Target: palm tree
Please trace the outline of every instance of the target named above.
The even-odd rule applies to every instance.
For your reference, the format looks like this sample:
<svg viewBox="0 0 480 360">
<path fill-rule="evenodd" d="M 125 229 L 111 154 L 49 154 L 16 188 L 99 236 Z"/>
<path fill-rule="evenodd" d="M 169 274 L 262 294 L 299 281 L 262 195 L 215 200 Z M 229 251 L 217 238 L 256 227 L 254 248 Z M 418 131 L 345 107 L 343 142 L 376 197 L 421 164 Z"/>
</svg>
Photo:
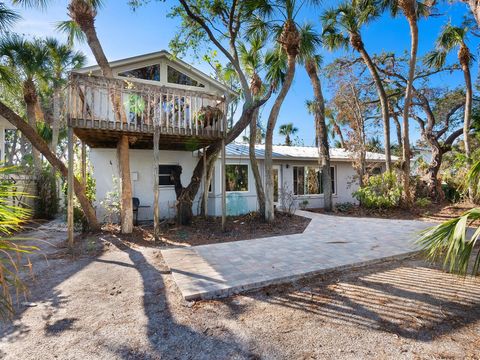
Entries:
<svg viewBox="0 0 480 360">
<path fill-rule="evenodd" d="M 403 114 L 403 152 L 402 156 L 403 164 L 403 185 L 406 205 L 412 204 L 412 196 L 410 186 L 410 159 L 411 155 L 409 133 L 409 124 L 410 110 L 413 94 L 413 84 L 417 59 L 418 43 L 418 21 L 421 16 L 427 16 L 429 11 L 428 7 L 422 3 L 415 0 L 379 0 L 378 9 L 389 9 L 392 15 L 397 16 L 399 9 L 406 18 L 409 25 L 411 41 L 410 52 L 409 67 L 404 99 Z"/>
<path fill-rule="evenodd" d="M 297 59 L 300 49 L 301 35 L 299 31 L 299 27 L 295 22 L 295 17 L 304 3 L 296 0 L 257 0 L 252 3 L 254 10 L 249 26 L 249 34 L 258 33 L 264 37 L 268 35 L 273 36 L 276 43 L 275 48 L 266 54 L 265 61 L 267 68 L 266 78 L 278 93 L 271 108 L 267 123 L 265 143 L 265 195 L 265 220 L 271 223 L 274 219 L 274 187 L 272 149 L 274 131 L 281 107 L 292 84 L 295 73 Z"/>
<path fill-rule="evenodd" d="M 288 124 L 284 124 L 279 127 L 279 134 L 283 136 L 285 136 L 285 145 L 287 146 L 291 146 L 292 142 L 290 137 L 298 132 L 298 128 L 293 125 L 293 123 L 286 123 Z"/>
<path fill-rule="evenodd" d="M 330 149 L 328 137 L 328 130 L 325 118 L 325 104 L 320 80 L 318 75 L 319 71 L 320 58 L 318 55 L 308 57 L 305 62 L 305 67 L 311 81 L 314 92 L 315 100 L 313 101 L 307 101 L 306 105 L 309 113 L 314 115 L 315 119 L 316 139 L 316 144 L 319 150 L 319 164 L 321 169 L 322 179 L 322 186 L 324 193 L 324 211 L 332 211 L 332 196 L 330 162 Z"/>
<path fill-rule="evenodd" d="M 0 57 L 3 57 L 20 77 L 23 91 L 23 97 L 26 107 L 26 115 L 29 123 L 35 130 L 37 127 L 37 119 L 39 104 L 39 97 L 37 88 L 40 82 L 45 81 L 47 70 L 48 52 L 43 43 L 39 40 L 30 41 L 18 35 L 12 35 L 4 37 L 0 42 Z M 32 151 L 34 168 L 35 172 L 39 171 L 41 167 L 40 153 L 34 146 Z M 45 119 L 38 119 L 42 121 Z"/>
<path fill-rule="evenodd" d="M 367 0 L 361 0 L 359 1 L 345 2 L 341 4 L 336 8 L 324 12 L 321 19 L 323 26 L 323 40 L 324 44 L 329 50 L 333 50 L 350 46 L 359 53 L 363 61 L 367 67 L 374 81 L 380 102 L 383 122 L 386 164 L 387 171 L 391 171 L 390 132 L 390 120 L 387 95 L 383 84 L 376 67 L 365 47 L 361 34 L 361 28 L 368 23 L 377 18 L 380 14 L 378 8 L 373 1 Z"/>
<path fill-rule="evenodd" d="M 63 101 L 63 94 L 62 89 L 67 82 L 66 75 L 73 69 L 82 67 L 86 61 L 85 55 L 72 49 L 70 45 L 60 43 L 56 38 L 46 38 L 45 43 L 48 50 L 48 64 L 52 84 L 53 98 L 52 138 L 50 143 L 50 147 L 53 152 L 55 152 L 58 142 L 61 117 L 61 105 Z"/>
<path fill-rule="evenodd" d="M 421 237 L 417 240 L 417 244 L 421 247 L 430 260 L 436 260 L 443 257 L 443 266 L 449 269 L 449 271 L 465 275 L 470 272 L 473 275 L 478 275 L 480 263 L 480 248 L 475 246 L 480 235 L 480 228 L 477 224 L 477 228 L 470 237 L 469 232 L 469 227 L 480 220 L 480 208 L 473 208 L 460 216 L 428 229 L 422 233 Z M 468 186 L 475 188 L 476 191 L 480 190 L 480 161 L 472 166 L 467 177 Z M 470 262 L 474 258 L 473 264 Z M 477 252 L 475 256 L 474 251 Z"/>
<path fill-rule="evenodd" d="M 443 28 L 437 41 L 435 50 L 426 55 L 425 61 L 428 66 L 436 68 L 440 68 L 444 66 L 446 57 L 454 48 L 458 48 L 458 60 L 464 75 L 466 89 L 465 96 L 465 104 L 463 129 L 465 153 L 468 165 L 471 161 L 471 153 L 470 138 L 469 134 L 471 125 L 472 99 L 473 95 L 470 68 L 472 59 L 472 55 L 469 48 L 466 44 L 468 29 L 464 27 L 457 27 L 447 23 Z M 473 196 L 471 189 L 469 189 L 469 196 Z"/>
<path fill-rule="evenodd" d="M 250 87 L 251 94 L 256 100 L 265 93 L 265 88 L 259 74 L 262 69 L 262 50 L 265 44 L 265 39 L 262 34 L 254 33 L 248 39 L 249 47 L 243 43 L 239 45 L 240 61 L 250 78 Z M 260 108 L 256 108 L 249 124 L 250 132 L 248 139 L 249 145 L 249 158 L 255 181 L 256 191 L 260 214 L 265 217 L 265 194 L 256 156 L 255 145 L 262 142 L 263 129 L 259 126 L 259 116 Z"/>
</svg>

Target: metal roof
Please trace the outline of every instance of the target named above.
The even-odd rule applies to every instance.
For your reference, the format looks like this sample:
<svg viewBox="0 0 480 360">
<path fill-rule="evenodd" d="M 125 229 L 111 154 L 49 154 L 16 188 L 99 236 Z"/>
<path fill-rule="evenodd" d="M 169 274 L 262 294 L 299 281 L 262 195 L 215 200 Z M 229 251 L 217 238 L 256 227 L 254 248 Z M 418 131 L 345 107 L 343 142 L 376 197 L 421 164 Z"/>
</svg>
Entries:
<svg viewBox="0 0 480 360">
<path fill-rule="evenodd" d="M 317 160 L 319 156 L 318 147 L 290 146 L 285 146 L 273 145 L 273 159 L 296 160 Z M 232 158 L 244 157 L 248 158 L 249 154 L 249 148 L 248 144 L 242 143 L 231 143 L 226 146 L 227 157 Z M 354 157 L 352 152 L 339 148 L 330 148 L 330 154 L 331 160 L 338 161 L 351 161 Z M 366 157 L 366 161 L 385 161 L 385 155 L 380 153 L 367 152 Z M 262 159 L 265 157 L 265 145 L 255 145 L 255 153 L 257 158 Z M 392 160 L 398 160 L 398 157 L 392 156 Z"/>
</svg>

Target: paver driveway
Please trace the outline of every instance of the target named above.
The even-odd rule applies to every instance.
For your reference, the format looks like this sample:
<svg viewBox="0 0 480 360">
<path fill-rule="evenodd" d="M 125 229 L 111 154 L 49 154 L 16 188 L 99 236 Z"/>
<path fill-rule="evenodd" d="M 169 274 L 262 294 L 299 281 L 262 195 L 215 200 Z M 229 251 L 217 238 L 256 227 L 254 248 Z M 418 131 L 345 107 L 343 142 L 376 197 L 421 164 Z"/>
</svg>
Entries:
<svg viewBox="0 0 480 360">
<path fill-rule="evenodd" d="M 366 263 L 407 256 L 416 250 L 413 243 L 419 231 L 426 228 L 432 224 L 420 221 L 365 218 L 343 217 L 299 211 L 296 213 L 312 219 L 305 231 L 299 234 L 215 244 L 163 250 L 162 254 L 185 300 L 205 299 L 226 296 L 246 290 L 258 288 L 268 285 L 297 280 L 305 276 L 323 273 L 354 265 L 359 266 Z"/>
</svg>

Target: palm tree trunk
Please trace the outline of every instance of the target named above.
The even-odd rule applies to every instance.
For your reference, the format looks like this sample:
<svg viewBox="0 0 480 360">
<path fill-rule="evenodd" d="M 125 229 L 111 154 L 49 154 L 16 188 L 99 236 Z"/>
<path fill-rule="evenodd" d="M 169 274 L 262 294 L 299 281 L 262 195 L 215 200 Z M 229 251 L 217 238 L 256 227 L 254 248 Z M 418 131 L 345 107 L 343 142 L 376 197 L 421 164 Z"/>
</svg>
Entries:
<svg viewBox="0 0 480 360">
<path fill-rule="evenodd" d="M 265 211 L 265 218 L 267 222 L 273 222 L 274 218 L 274 190 L 273 167 L 272 150 L 273 152 L 273 135 L 277 119 L 284 100 L 292 84 L 295 73 L 296 56 L 288 55 L 288 68 L 286 76 L 281 89 L 273 105 L 269 115 L 267 126 L 265 142 Z"/>
<path fill-rule="evenodd" d="M 252 172 L 254 176 L 258 204 L 259 208 L 259 212 L 262 217 L 266 216 L 265 215 L 265 194 L 256 156 L 255 151 L 255 147 L 257 140 L 257 135 L 258 129 L 257 124 L 259 112 L 259 107 L 255 111 L 250 123 L 249 153 L 249 157 L 251 165 Z"/>
<path fill-rule="evenodd" d="M 467 165 L 469 169 L 471 165 L 471 150 L 470 137 L 469 135 L 471 123 L 472 101 L 473 96 L 472 91 L 472 84 L 470 70 L 468 64 L 462 64 L 462 69 L 464 74 L 466 89 L 465 109 L 464 114 L 463 134 L 464 138 L 465 155 L 467 160 Z M 474 195 L 472 186 L 470 184 L 468 187 L 468 197 L 472 200 Z"/>
<path fill-rule="evenodd" d="M 28 122 L 32 129 L 36 132 L 37 128 L 36 121 L 36 116 L 35 107 L 36 102 L 32 102 L 27 96 L 24 96 L 26 105 L 26 114 Z M 33 168 L 35 175 L 38 175 L 41 168 L 41 163 L 40 154 L 38 150 L 32 145 Z"/>
<path fill-rule="evenodd" d="M 113 78 L 113 72 L 107 59 L 97 35 L 94 23 L 96 13 L 91 4 L 86 4 L 79 0 L 72 0 L 69 7 L 72 17 L 77 23 L 84 33 L 87 39 L 88 44 L 105 78 Z M 123 233 L 131 233 L 133 230 L 133 220 L 132 187 L 130 179 L 128 142 L 128 137 L 123 136 L 118 144 L 119 164 L 119 168 L 122 179 L 122 198 L 121 215 L 122 223 L 121 228 Z M 121 102 L 121 94 L 116 91 L 112 91 L 110 95 L 116 119 L 122 123 L 127 123 L 127 118 Z"/>
<path fill-rule="evenodd" d="M 51 151 L 55 153 L 58 143 L 60 123 L 61 109 L 61 94 L 60 89 L 56 88 L 53 94 L 53 109 L 52 132 L 52 139 L 50 145 Z"/>
<path fill-rule="evenodd" d="M 358 50 L 370 73 L 374 81 L 379 98 L 380 102 L 383 122 L 384 136 L 384 141 L 386 164 L 386 168 L 387 172 L 391 172 L 391 155 L 390 132 L 390 119 L 388 105 L 388 101 L 386 93 L 383 84 L 376 68 L 368 53 L 362 45 Z"/>
<path fill-rule="evenodd" d="M 402 156 L 403 164 L 403 181 L 405 202 L 408 206 L 413 202 L 410 186 L 410 156 L 409 123 L 410 109 L 413 92 L 413 84 L 415 72 L 418 46 L 418 26 L 416 17 L 406 16 L 409 24 L 411 36 L 411 42 L 408 77 L 406 88 L 403 112 L 403 152 Z"/>
<path fill-rule="evenodd" d="M 322 184 L 324 196 L 324 211 L 332 211 L 332 190 L 331 183 L 330 160 L 328 134 L 325 119 L 325 106 L 321 83 L 317 71 L 317 65 L 310 59 L 304 64 L 311 81 L 315 99 L 315 123 L 317 143 L 319 150 L 319 160 L 322 173 Z"/>
<path fill-rule="evenodd" d="M 28 124 L 2 102 L 0 102 L 0 114 L 20 131 L 30 142 L 35 149 L 43 154 L 49 163 L 61 173 L 64 178 L 66 178 L 68 174 L 68 170 L 64 163 L 52 152 L 50 150 L 48 145 L 39 135 L 33 127 Z M 88 222 L 91 230 L 98 230 L 100 227 L 96 217 L 94 208 L 86 196 L 84 186 L 75 177 L 74 182 L 74 190 L 81 207 Z"/>
</svg>

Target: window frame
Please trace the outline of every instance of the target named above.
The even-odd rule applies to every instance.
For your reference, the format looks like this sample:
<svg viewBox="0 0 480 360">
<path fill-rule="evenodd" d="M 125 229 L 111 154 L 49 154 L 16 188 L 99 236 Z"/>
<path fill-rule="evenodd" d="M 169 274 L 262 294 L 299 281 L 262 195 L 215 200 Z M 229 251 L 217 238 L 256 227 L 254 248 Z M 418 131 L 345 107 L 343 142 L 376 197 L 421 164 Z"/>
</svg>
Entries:
<svg viewBox="0 0 480 360">
<path fill-rule="evenodd" d="M 132 81 L 141 82 L 148 84 L 153 84 L 159 86 L 163 83 L 162 80 L 162 66 L 161 62 L 151 62 L 153 63 L 148 63 L 140 65 L 139 66 L 134 68 L 130 67 L 126 67 L 126 66 L 115 70 L 115 77 L 119 78 L 119 79 Z M 142 78 L 124 76 L 119 74 L 124 73 L 130 71 L 137 70 L 143 68 L 149 67 L 152 66 L 158 66 L 159 70 L 159 80 L 142 79 Z"/>
<path fill-rule="evenodd" d="M 162 163 L 158 164 L 158 173 L 157 186 L 159 186 L 161 188 L 172 188 L 175 186 L 173 182 L 171 183 L 173 184 L 160 184 L 160 177 L 164 177 L 168 176 L 164 173 L 163 175 L 160 171 L 160 167 L 162 166 L 171 167 L 182 167 L 178 164 L 168 163 Z M 172 175 L 168 175 L 169 177 Z"/>
<path fill-rule="evenodd" d="M 185 73 L 185 71 L 181 70 L 175 66 L 171 66 L 173 65 L 169 63 L 165 64 L 166 68 L 166 72 L 165 70 L 166 76 L 165 83 L 171 85 L 180 86 L 178 87 L 193 89 L 198 89 L 196 90 L 202 89 L 206 90 L 206 86 L 204 82 L 200 81 L 197 77 L 195 77 L 190 74 Z M 176 71 L 188 77 L 197 82 L 197 83 L 202 85 L 203 86 L 195 85 L 191 85 L 183 84 L 172 82 L 169 81 L 168 76 L 168 72 L 169 68 L 171 68 Z"/>
<path fill-rule="evenodd" d="M 226 164 L 225 165 L 225 192 L 228 193 L 249 193 L 250 191 L 250 166 L 249 164 L 237 163 L 228 163 Z M 247 190 L 227 190 L 227 181 L 226 170 L 227 166 L 246 166 L 247 168 Z"/>
<path fill-rule="evenodd" d="M 295 183 L 294 179 L 295 175 L 295 168 L 300 168 L 313 167 L 318 169 L 321 168 L 317 165 L 315 166 L 309 165 L 292 165 L 292 185 L 295 197 L 305 198 L 324 197 L 324 192 L 317 194 L 295 194 L 296 189 L 295 187 Z M 331 165 L 330 168 L 334 170 L 333 171 L 334 175 L 332 180 L 331 181 L 332 186 L 333 184 L 333 189 L 332 196 L 337 196 L 337 190 L 338 192 L 337 183 L 337 166 L 335 165 Z M 305 180 L 305 169 L 304 171 L 304 182 Z"/>
</svg>

